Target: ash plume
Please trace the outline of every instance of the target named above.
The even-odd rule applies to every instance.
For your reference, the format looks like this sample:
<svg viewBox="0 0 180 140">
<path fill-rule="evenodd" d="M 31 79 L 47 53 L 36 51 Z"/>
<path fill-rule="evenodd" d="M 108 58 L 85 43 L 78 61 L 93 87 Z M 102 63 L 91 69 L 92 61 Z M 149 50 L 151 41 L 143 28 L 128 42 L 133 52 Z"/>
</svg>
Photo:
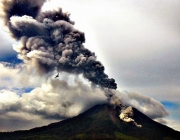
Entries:
<svg viewBox="0 0 180 140">
<path fill-rule="evenodd" d="M 94 84 L 104 88 L 112 89 L 116 89 L 117 85 L 114 79 L 108 77 L 108 75 L 104 73 L 104 67 L 100 61 L 97 61 L 95 53 L 91 52 L 91 51 L 84 47 L 83 43 L 85 42 L 85 36 L 83 32 L 76 30 L 73 26 L 74 22 L 69 19 L 70 14 L 62 12 L 61 8 L 51 11 L 41 12 L 41 8 L 46 0 L 2 0 L 2 6 L 4 23 L 8 27 L 12 37 L 19 41 L 18 45 L 14 46 L 14 49 L 19 53 L 18 57 L 28 64 L 32 65 L 42 75 L 50 72 L 55 70 L 60 71 L 64 71 L 75 74 L 83 74 L 83 76 Z"/>
<path fill-rule="evenodd" d="M 107 74 L 103 73 L 105 69 L 101 62 L 97 60 L 95 53 L 87 49 L 83 44 L 85 41 L 85 37 L 84 33 L 74 28 L 74 22 L 69 19 L 70 15 L 68 12 L 64 13 L 61 8 L 55 10 L 42 12 L 41 8 L 46 0 L 1 0 L 1 6 L 3 13 L 1 16 L 4 20 L 4 24 L 7 26 L 12 37 L 17 40 L 20 44 L 12 46 L 18 53 L 18 58 L 22 60 L 26 64 L 32 67 L 41 75 L 46 75 L 56 69 L 58 73 L 64 71 L 71 74 L 81 74 L 93 84 L 91 85 L 98 85 L 105 93 L 108 99 L 110 104 L 116 108 L 118 107 L 122 110 L 126 108 L 121 101 L 115 94 L 113 90 L 117 88 L 117 84 L 113 78 L 109 78 Z M 122 120 L 128 122 L 129 119 L 136 124 L 134 120 L 131 119 L 127 112 Z M 66 106 L 66 104 L 63 105 Z"/>
</svg>

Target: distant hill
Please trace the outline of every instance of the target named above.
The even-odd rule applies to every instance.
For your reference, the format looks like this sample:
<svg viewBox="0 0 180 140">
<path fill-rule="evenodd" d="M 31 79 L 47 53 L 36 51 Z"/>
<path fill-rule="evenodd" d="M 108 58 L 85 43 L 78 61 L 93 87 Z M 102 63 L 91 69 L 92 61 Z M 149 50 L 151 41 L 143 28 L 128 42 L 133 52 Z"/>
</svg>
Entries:
<svg viewBox="0 0 180 140">
<path fill-rule="evenodd" d="M 180 132 L 174 130 L 166 126 L 156 122 L 134 108 L 134 118 L 138 124 L 142 124 L 142 128 L 139 128 L 134 125 L 130 123 L 126 123 L 120 120 L 118 116 L 118 111 L 111 106 L 106 104 L 102 105 L 97 105 L 83 113 L 75 117 L 59 122 L 50 124 L 50 125 L 32 129 L 24 131 L 6 132 L 0 133 L 0 140 L 68 140 L 95 139 L 104 140 L 102 139 L 114 140 L 112 139 L 121 140 L 180 140 Z"/>
</svg>

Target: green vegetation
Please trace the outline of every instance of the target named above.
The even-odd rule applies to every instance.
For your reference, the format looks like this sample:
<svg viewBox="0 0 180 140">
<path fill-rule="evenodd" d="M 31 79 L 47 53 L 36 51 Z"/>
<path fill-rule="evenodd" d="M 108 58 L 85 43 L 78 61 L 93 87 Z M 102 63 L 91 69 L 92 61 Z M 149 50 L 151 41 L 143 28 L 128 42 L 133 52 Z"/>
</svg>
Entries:
<svg viewBox="0 0 180 140">
<path fill-rule="evenodd" d="M 116 138 L 116 139 L 125 140 L 138 140 L 140 139 L 130 136 L 126 135 L 120 132 L 115 131 L 114 133 Z"/>
<path fill-rule="evenodd" d="M 169 137 L 164 137 L 163 140 L 177 140 Z"/>
<path fill-rule="evenodd" d="M 37 135 L 34 136 L 24 137 L 17 139 L 20 140 L 60 140 L 61 138 L 56 136 L 52 136 L 40 135 L 35 136 Z"/>
<path fill-rule="evenodd" d="M 84 139 L 87 139 L 87 135 L 84 133 L 82 134 L 75 135 L 77 136 L 75 137 L 81 140 Z"/>
</svg>

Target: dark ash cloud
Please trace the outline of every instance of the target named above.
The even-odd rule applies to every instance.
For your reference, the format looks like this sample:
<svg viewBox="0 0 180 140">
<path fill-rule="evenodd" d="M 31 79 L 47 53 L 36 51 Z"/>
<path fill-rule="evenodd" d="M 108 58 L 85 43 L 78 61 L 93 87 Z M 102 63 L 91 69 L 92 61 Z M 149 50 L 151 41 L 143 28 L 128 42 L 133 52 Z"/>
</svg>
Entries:
<svg viewBox="0 0 180 140">
<path fill-rule="evenodd" d="M 77 30 L 73 27 L 74 22 L 71 21 L 69 17 L 71 15 L 68 13 L 63 13 L 61 9 L 56 10 L 52 11 L 40 12 L 41 8 L 43 4 L 44 0 L 33 1 L 27 0 L 17 0 L 13 1 L 2 1 L 4 14 L 4 23 L 8 26 L 9 30 L 14 38 L 20 41 L 20 44 L 13 48 L 19 53 L 18 57 L 26 63 L 35 67 L 40 74 L 45 74 L 56 69 L 59 71 L 65 71 L 71 73 L 79 74 L 82 73 L 84 77 L 93 83 L 103 88 L 116 89 L 117 85 L 114 79 L 108 77 L 108 75 L 104 73 L 105 69 L 101 62 L 96 60 L 95 53 L 92 52 L 84 47 L 85 38 L 84 33 Z"/>
</svg>

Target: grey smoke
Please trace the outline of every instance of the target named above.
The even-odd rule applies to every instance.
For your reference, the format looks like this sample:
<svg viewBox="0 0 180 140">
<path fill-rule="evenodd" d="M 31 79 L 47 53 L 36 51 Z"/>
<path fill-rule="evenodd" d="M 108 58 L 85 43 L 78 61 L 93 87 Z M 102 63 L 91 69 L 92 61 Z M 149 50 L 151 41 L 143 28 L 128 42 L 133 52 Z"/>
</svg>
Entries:
<svg viewBox="0 0 180 140">
<path fill-rule="evenodd" d="M 64 71 L 75 74 L 83 74 L 83 76 L 94 84 L 104 88 L 112 89 L 116 89 L 117 85 L 114 79 L 108 77 L 108 75 L 104 73 L 104 67 L 99 60 L 98 62 L 94 53 L 84 47 L 85 38 L 84 33 L 77 30 L 73 27 L 74 22 L 69 19 L 70 13 L 63 13 L 61 7 L 57 10 L 41 12 L 41 8 L 45 0 L 8 0 L 10 1 L 2 0 L 2 7 L 4 14 L 3 16 L 5 25 L 8 27 L 12 35 L 16 39 L 21 43 L 13 48 L 19 53 L 18 57 L 24 61 L 25 63 L 33 65 L 38 72 L 43 75 L 56 69 L 59 71 Z"/>
<path fill-rule="evenodd" d="M 14 49 L 19 53 L 18 58 L 22 60 L 27 64 L 33 66 L 36 71 L 41 75 L 46 75 L 50 72 L 57 70 L 57 72 L 63 71 L 74 74 L 81 74 L 93 84 L 91 85 L 98 85 L 105 93 L 108 98 L 109 102 L 116 107 L 122 108 L 124 106 L 119 98 L 114 94 L 113 90 L 117 88 L 117 84 L 116 84 L 114 79 L 108 77 L 108 75 L 104 73 L 105 68 L 100 61 L 97 61 L 95 53 L 92 52 L 86 48 L 83 44 L 85 41 L 85 37 L 84 33 L 74 28 L 74 22 L 69 19 L 70 14 L 62 12 L 61 8 L 51 11 L 41 12 L 41 8 L 45 0 L 26 0 L 28 1 L 22 0 L 11 0 L 7 2 L 4 0 L 2 2 L 3 5 L 2 8 L 4 12 L 4 23 L 8 28 L 14 38 L 19 41 L 19 44 L 14 46 Z M 54 114 L 46 115 L 47 113 L 43 111 L 38 111 L 41 115 L 56 118 L 63 117 L 63 115 Z M 71 103 L 67 102 L 62 105 L 65 108 L 72 105 Z"/>
</svg>

